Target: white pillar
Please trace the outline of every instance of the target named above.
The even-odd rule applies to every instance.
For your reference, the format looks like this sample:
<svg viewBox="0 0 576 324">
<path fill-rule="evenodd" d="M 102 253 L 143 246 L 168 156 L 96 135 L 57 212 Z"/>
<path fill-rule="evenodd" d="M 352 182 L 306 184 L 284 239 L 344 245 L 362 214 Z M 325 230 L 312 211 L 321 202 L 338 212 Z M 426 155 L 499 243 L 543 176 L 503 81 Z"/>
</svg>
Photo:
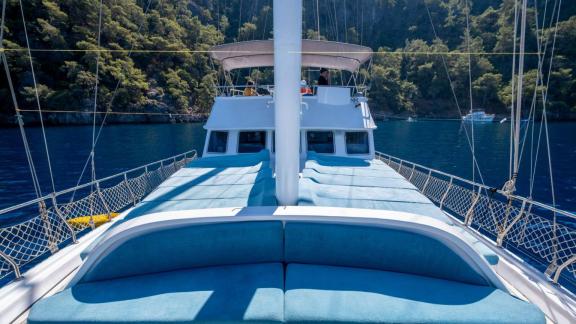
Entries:
<svg viewBox="0 0 576 324">
<path fill-rule="evenodd" d="M 274 76 L 275 88 L 274 92 L 275 112 L 275 128 L 276 154 L 275 158 L 276 184 L 276 196 L 280 205 L 296 205 L 298 197 L 299 161 L 300 99 L 301 56 L 302 14 L 302 0 L 274 0 L 273 7 L 274 37 Z"/>
</svg>

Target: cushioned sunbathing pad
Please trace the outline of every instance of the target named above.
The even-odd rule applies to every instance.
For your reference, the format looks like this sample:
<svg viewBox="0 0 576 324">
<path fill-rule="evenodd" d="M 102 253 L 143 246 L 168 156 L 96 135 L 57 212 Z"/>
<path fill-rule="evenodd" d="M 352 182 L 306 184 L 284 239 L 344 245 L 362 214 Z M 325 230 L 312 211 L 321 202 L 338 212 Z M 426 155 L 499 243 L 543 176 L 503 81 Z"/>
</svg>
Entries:
<svg viewBox="0 0 576 324">
<path fill-rule="evenodd" d="M 264 169 L 269 168 L 269 162 L 262 162 L 252 166 L 242 167 L 189 167 L 183 168 L 179 170 L 171 176 L 205 176 L 207 177 L 217 175 L 225 175 L 240 174 L 240 175 L 252 173 L 256 173 Z"/>
<path fill-rule="evenodd" d="M 457 281 L 479 285 L 488 285 L 488 280 L 471 266 L 461 257 L 438 239 L 401 230 L 369 226 L 336 224 L 324 224 L 292 221 L 286 223 L 284 232 L 285 262 L 292 263 L 318 264 L 349 267 L 369 268 L 378 270 L 393 271 Z"/>
<path fill-rule="evenodd" d="M 200 167 L 220 167 L 224 168 L 231 167 L 243 167 L 255 165 L 263 161 L 270 161 L 270 154 L 269 150 L 265 149 L 257 153 L 247 154 L 230 155 L 226 155 L 210 157 L 206 157 L 192 161 L 186 167 L 190 168 L 191 167 L 195 168 Z"/>
<path fill-rule="evenodd" d="M 405 179 L 402 176 L 392 169 L 388 167 L 383 169 L 378 169 L 367 167 L 358 167 L 336 166 L 327 166 L 318 164 L 316 161 L 306 161 L 305 166 L 306 169 L 312 169 L 320 173 L 329 174 L 335 174 L 356 176 L 377 177 L 386 177 L 388 178 L 393 177 L 401 179 Z"/>
<path fill-rule="evenodd" d="M 303 177 L 300 181 L 299 196 L 299 206 L 320 206 L 399 211 L 432 217 L 449 224 L 453 224 L 453 220 L 438 208 L 413 185 L 399 174 L 380 160 L 365 160 L 353 158 L 322 155 L 309 151 L 305 169 L 302 171 Z M 498 256 L 490 249 L 466 232 L 460 229 L 464 237 L 490 264 L 494 265 L 498 263 Z"/>
<path fill-rule="evenodd" d="M 259 222 L 227 222 L 212 224 L 194 224 L 159 230 L 149 233 L 143 233 L 136 237 L 127 239 L 109 252 L 99 257 L 98 262 L 84 273 L 80 281 L 86 282 L 111 279 L 130 276 L 192 268 L 224 265 L 275 262 L 283 262 L 283 224 L 279 221 L 261 221 Z"/>
<path fill-rule="evenodd" d="M 383 162 L 379 160 L 374 159 L 370 160 L 366 160 L 357 158 L 336 156 L 325 155 L 314 152 L 307 152 L 307 159 L 310 161 L 314 161 L 320 165 L 329 166 L 357 167 L 369 168 L 378 168 L 383 169 L 392 170 L 388 165 Z"/>
<path fill-rule="evenodd" d="M 357 200 L 375 200 L 390 201 L 432 204 L 430 200 L 416 190 L 411 189 L 397 188 L 367 187 L 340 185 L 334 185 L 317 183 L 307 178 L 303 178 L 300 182 L 300 186 L 309 188 L 310 192 L 321 198 L 335 198 Z"/>
<path fill-rule="evenodd" d="M 288 264 L 286 271 L 285 314 L 285 321 L 289 323 L 318 322 L 341 323 L 513 323 L 543 324 L 546 322 L 543 314 L 534 306 L 518 299 L 500 290 L 490 287 L 473 285 L 407 274 L 363 269 L 312 265 Z"/>
<path fill-rule="evenodd" d="M 275 182 L 272 171 L 269 167 L 269 153 L 266 149 L 259 153 L 202 158 L 192 162 L 172 175 L 162 183 L 129 213 L 124 219 L 129 219 L 150 213 L 194 209 L 234 207 L 261 206 L 277 206 L 275 195 Z"/>
<path fill-rule="evenodd" d="M 142 202 L 127 215 L 125 219 L 131 219 L 140 216 L 153 213 L 196 209 L 215 208 L 237 207 L 256 206 L 277 206 L 277 202 L 274 193 L 269 194 L 252 196 L 241 198 L 209 199 L 195 200 L 160 201 L 148 202 Z"/>
<path fill-rule="evenodd" d="M 266 178 L 272 178 L 272 170 L 268 168 L 265 168 L 256 173 L 240 174 L 225 174 L 221 175 L 217 174 L 209 174 L 198 176 L 183 176 L 176 174 L 172 176 L 158 186 L 160 187 L 168 187 L 185 186 L 189 187 L 194 186 L 211 186 L 234 185 L 252 184 Z"/>
<path fill-rule="evenodd" d="M 354 176 L 349 175 L 329 174 L 321 173 L 312 169 L 304 169 L 302 173 L 303 178 L 308 178 L 317 183 L 329 185 L 351 186 L 366 187 L 394 188 L 409 189 L 417 189 L 416 187 L 406 180 L 395 175 L 388 178 L 384 177 Z"/>
<path fill-rule="evenodd" d="M 34 305 L 28 319 L 29 324 L 60 323 L 183 323 L 196 322 L 201 323 L 234 322 L 243 321 L 247 322 L 272 323 L 283 321 L 283 265 L 279 263 L 265 264 L 239 265 L 194 269 L 79 284 L 40 301 Z"/>
<path fill-rule="evenodd" d="M 204 186 L 181 186 L 173 187 L 163 186 L 156 189 L 150 194 L 145 197 L 143 201 L 148 202 L 152 201 L 185 200 L 219 199 L 230 198 L 244 198 L 250 195 L 257 195 L 264 191 L 274 187 L 274 179 L 270 178 L 265 179 L 261 179 L 257 182 L 250 184 L 224 185 Z"/>
<path fill-rule="evenodd" d="M 350 186 L 340 185 L 327 185 L 317 183 L 308 178 L 302 178 L 300 180 L 298 205 L 303 206 L 319 206 L 374 209 L 399 211 L 423 215 L 435 218 L 447 223 L 451 223 L 450 219 L 428 199 L 416 190 L 412 189 Z"/>
<path fill-rule="evenodd" d="M 193 188 L 188 189 L 176 187 L 172 190 L 168 187 L 159 188 L 151 194 L 154 199 L 148 197 L 142 202 L 137 205 L 125 218 L 126 220 L 143 215 L 152 213 L 195 209 L 214 208 L 235 207 L 258 206 L 277 206 L 277 201 L 275 195 L 275 183 L 271 178 L 270 181 L 265 181 L 252 185 L 236 185 Z M 200 188 L 212 188 L 208 191 L 200 190 Z"/>
</svg>

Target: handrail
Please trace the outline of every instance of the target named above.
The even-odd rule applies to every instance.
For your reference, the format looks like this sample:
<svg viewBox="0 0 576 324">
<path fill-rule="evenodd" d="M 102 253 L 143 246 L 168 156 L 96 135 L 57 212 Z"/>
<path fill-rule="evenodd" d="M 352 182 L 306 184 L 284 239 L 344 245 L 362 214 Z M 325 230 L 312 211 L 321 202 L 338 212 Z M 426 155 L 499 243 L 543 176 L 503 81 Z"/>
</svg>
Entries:
<svg viewBox="0 0 576 324">
<path fill-rule="evenodd" d="M 197 157 L 197 150 L 192 150 L 180 154 L 74 187 L 63 190 L 0 210 L 0 216 L 12 212 L 23 209 L 27 213 L 33 212 L 32 206 L 38 206 L 38 211 L 34 215 L 21 222 L 0 228 L 0 287 L 10 275 L 17 279 L 21 277 L 24 267 L 44 257 L 55 253 L 64 246 L 76 243 L 78 235 L 82 235 L 86 229 L 93 229 L 97 226 L 96 222 L 100 223 L 111 220 L 117 213 L 134 204 L 153 190 L 163 181 L 189 162 Z M 95 190 L 76 196 L 68 202 L 59 203 L 56 198 L 86 187 L 94 186 Z M 153 165 L 159 165 L 155 170 L 149 170 Z"/>
<path fill-rule="evenodd" d="M 42 201 L 50 199 L 54 196 L 57 197 L 67 193 L 73 192 L 73 191 L 95 185 L 99 183 L 113 179 L 119 176 L 123 176 L 126 174 L 134 172 L 165 161 L 174 159 L 182 156 L 187 157 L 189 154 L 194 153 L 194 156 L 197 156 L 197 150 L 191 150 L 184 153 L 179 154 L 172 157 L 167 158 L 160 160 L 119 173 L 89 182 L 73 187 L 45 195 L 41 197 L 37 198 L 15 205 L 5 208 L 0 210 L 0 215 L 23 208 L 29 206 L 34 205 Z"/>
<path fill-rule="evenodd" d="M 235 91 L 242 92 L 245 88 L 252 87 L 256 89 L 260 89 L 265 90 L 271 93 L 274 91 L 275 85 L 273 84 L 264 84 L 262 85 L 226 85 L 214 86 L 217 91 L 217 95 L 223 94 L 227 94 L 231 91 Z M 336 85 L 336 84 L 329 87 L 342 88 L 347 88 L 353 90 L 353 95 L 359 93 L 364 94 L 363 90 L 364 91 L 369 89 L 369 86 L 363 85 Z M 318 85 L 307 85 L 307 87 L 311 89 L 318 88 Z"/>
<path fill-rule="evenodd" d="M 376 158 L 387 164 L 402 175 L 443 211 L 463 225 L 474 230 L 494 244 L 495 248 L 503 248 L 538 265 L 553 283 L 560 284 L 560 278 L 567 279 L 572 285 L 572 290 L 576 289 L 576 225 L 571 221 L 576 220 L 576 214 L 518 195 L 509 195 L 504 191 L 475 182 L 380 152 L 376 152 Z M 559 222 L 552 215 L 563 215 L 569 222 Z M 499 195 L 501 199 L 495 199 L 494 195 Z M 545 211 L 549 212 L 548 216 L 543 216 Z M 541 209 L 533 209 L 534 205 Z"/>
<path fill-rule="evenodd" d="M 499 194 L 510 197 L 511 199 L 516 200 L 521 202 L 525 201 L 534 205 L 563 215 L 567 217 L 574 218 L 576 221 L 576 214 L 563 210 L 557 208 L 544 203 L 532 200 L 531 199 L 513 194 L 514 195 L 508 195 L 500 189 L 492 187 L 479 183 L 474 182 L 470 180 L 457 176 L 435 169 L 430 168 L 417 163 L 412 162 L 395 157 L 378 151 L 376 151 L 376 155 L 380 155 L 387 158 L 395 160 L 399 162 L 407 163 L 428 171 L 448 177 L 448 178 L 460 181 L 466 183 L 475 187 L 480 187 L 485 190 L 494 191 Z"/>
</svg>

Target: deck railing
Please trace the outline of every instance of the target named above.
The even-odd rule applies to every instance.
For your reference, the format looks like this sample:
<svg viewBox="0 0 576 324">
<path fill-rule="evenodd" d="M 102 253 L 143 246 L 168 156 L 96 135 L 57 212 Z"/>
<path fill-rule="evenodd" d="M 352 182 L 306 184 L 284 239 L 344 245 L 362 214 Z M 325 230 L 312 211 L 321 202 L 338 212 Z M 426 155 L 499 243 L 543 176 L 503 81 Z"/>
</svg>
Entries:
<svg viewBox="0 0 576 324">
<path fill-rule="evenodd" d="M 110 220 L 120 212 L 134 205 L 153 190 L 163 181 L 192 160 L 197 159 L 197 152 L 193 150 L 111 176 L 51 194 L 14 206 L 0 210 L 0 220 L 17 219 L 17 223 L 0 227 L 0 286 L 13 278 L 20 278 L 23 270 L 68 245 L 76 242 L 79 236 Z"/>
<path fill-rule="evenodd" d="M 576 215 L 530 199 L 515 195 L 508 195 L 499 189 L 490 187 L 382 153 L 377 152 L 376 157 L 390 166 L 414 185 L 441 209 L 466 226 L 475 230 L 499 247 L 510 251 L 547 275 L 552 282 L 563 285 L 573 291 L 576 286 Z"/>
<path fill-rule="evenodd" d="M 504 248 L 520 257 L 548 276 L 552 282 L 564 285 L 573 292 L 576 285 L 576 215 L 530 199 L 515 195 L 509 196 L 500 190 L 378 152 L 375 156 L 390 166 L 413 184 L 444 211 L 466 226 L 475 230 L 499 247 Z M 95 228 L 98 224 L 109 221 L 119 212 L 137 203 L 167 178 L 189 162 L 197 157 L 196 151 L 191 151 L 176 156 L 36 199 L 0 211 L 0 218 L 13 217 L 27 220 L 0 228 L 0 286 L 12 278 L 19 278 L 23 270 L 64 247 L 75 242 L 79 236 Z"/>
<path fill-rule="evenodd" d="M 254 86 L 244 85 L 220 86 L 216 86 L 216 92 L 217 96 L 222 96 L 226 97 L 231 96 L 244 96 L 244 90 L 249 87 L 253 87 L 258 93 L 258 95 L 273 95 L 275 86 L 270 84 L 265 85 L 258 85 Z M 351 96 L 367 96 L 368 86 L 362 85 L 351 85 L 353 86 L 336 85 L 336 84 L 331 87 L 345 88 L 349 88 L 351 92 Z M 317 86 L 306 86 L 315 94 Z"/>
</svg>

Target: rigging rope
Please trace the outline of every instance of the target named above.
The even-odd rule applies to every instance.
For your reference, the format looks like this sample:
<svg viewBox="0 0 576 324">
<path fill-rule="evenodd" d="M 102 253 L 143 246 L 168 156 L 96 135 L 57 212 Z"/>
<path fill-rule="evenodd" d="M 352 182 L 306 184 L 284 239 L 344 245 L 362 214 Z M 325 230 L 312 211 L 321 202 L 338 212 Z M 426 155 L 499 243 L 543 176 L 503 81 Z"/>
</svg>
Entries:
<svg viewBox="0 0 576 324">
<path fill-rule="evenodd" d="M 344 0 L 343 9 L 344 7 L 344 24 L 345 38 L 345 42 L 348 43 L 348 37 L 347 20 L 347 0 Z"/>
<path fill-rule="evenodd" d="M 320 35 L 320 23 L 319 6 L 319 0 L 316 0 L 316 16 L 317 34 L 317 40 L 319 40 L 321 39 Z"/>
<path fill-rule="evenodd" d="M 527 0 L 523 0 L 522 5 L 521 19 L 520 38 L 519 50 L 520 52 L 518 67 L 518 77 L 516 89 L 516 101 L 514 125 L 514 146 L 513 169 L 512 176 L 508 182 L 504 186 L 503 191 L 513 194 L 516 190 L 515 186 L 519 170 L 519 155 L 520 133 L 520 124 L 522 105 L 523 84 L 524 68 L 524 56 L 523 54 L 525 47 L 527 12 Z"/>
<path fill-rule="evenodd" d="M 440 55 L 442 63 L 448 79 L 450 86 L 451 92 L 453 96 L 454 100 L 461 118 L 464 116 L 457 97 L 451 77 L 449 71 L 447 63 L 443 55 Z M 429 8 L 425 0 L 424 3 L 427 13 L 435 38 L 441 40 L 438 36 L 432 18 Z M 476 166 L 480 179 L 482 184 L 484 184 L 484 180 L 479 165 L 475 156 L 475 154 L 472 155 L 473 162 Z M 472 152 L 472 144 L 467 130 L 464 126 L 464 131 L 466 136 L 467 142 Z"/>
<path fill-rule="evenodd" d="M 472 78 L 471 55 L 468 55 L 468 70 L 469 92 L 469 97 L 470 113 L 474 112 L 473 111 L 473 106 L 472 83 Z M 474 122 L 472 119 L 471 126 L 471 142 L 472 166 L 472 181 L 475 182 L 475 165 L 474 161 L 475 151 L 475 141 L 474 126 Z M 470 36 L 469 13 L 469 7 L 468 0 L 465 1 L 466 21 L 466 37 L 467 49 L 470 53 Z"/>
<path fill-rule="evenodd" d="M 31 73 L 34 87 L 35 95 L 36 100 L 38 109 L 38 113 L 41 126 L 41 131 L 43 140 L 44 148 L 46 152 L 47 162 L 49 172 L 52 188 L 52 192 L 55 193 L 56 192 L 53 173 L 52 170 L 51 159 L 46 137 L 46 134 L 42 115 L 42 111 L 36 79 L 32 55 L 30 51 L 30 44 L 28 35 L 27 30 L 22 0 L 19 0 L 20 9 L 22 20 L 25 38 L 28 51 L 28 55 L 31 69 Z"/>
<path fill-rule="evenodd" d="M 536 171 L 537 158 L 539 154 L 541 135 L 543 127 L 546 127 L 546 133 L 548 132 L 547 127 L 547 118 L 543 118 L 547 115 L 546 105 L 548 94 L 548 87 L 544 87 L 544 84 L 541 84 L 542 86 L 540 90 L 542 98 L 543 112 L 542 111 L 543 116 L 541 120 L 538 139 L 537 143 L 537 147 L 535 157 L 535 164 L 533 172 L 531 175 L 531 185 L 532 187 L 534 182 Z M 552 15 L 552 19 L 554 19 L 554 13 L 556 8 L 556 4 L 558 4 L 558 10 L 556 14 L 556 19 L 550 60 L 546 85 L 548 85 L 550 80 L 552 70 L 553 62 L 553 51 L 554 53 L 559 20 L 561 0 L 555 2 L 555 4 Z M 552 169 L 550 156 L 548 156 L 550 177 L 553 202 L 555 203 L 554 184 L 552 176 Z M 546 142 L 548 149 L 548 155 L 550 155 L 549 148 L 549 140 L 547 137 Z M 543 77 L 541 69 L 539 72 L 543 83 Z"/>
<path fill-rule="evenodd" d="M 543 54 L 538 56 L 538 66 L 534 89 L 528 119 L 528 123 L 525 128 L 522 146 L 520 153 L 520 160 L 519 165 L 521 165 L 528 136 L 528 130 L 531 129 L 530 169 L 530 184 L 529 197 L 532 197 L 534 183 L 532 176 L 534 174 L 535 164 L 533 153 L 535 120 L 536 114 L 536 105 L 539 88 L 543 81 L 541 77 L 550 38 L 547 36 L 543 47 L 542 44 L 544 37 L 543 31 L 545 30 L 546 16 L 548 1 L 545 2 L 544 14 L 542 24 L 542 28 L 539 27 L 539 23 L 537 6 L 537 2 L 535 1 L 534 13 L 535 17 L 535 24 L 536 30 L 535 34 L 537 43 L 538 52 Z M 553 18 L 555 14 L 558 2 L 558 0 L 556 0 L 553 9 L 549 28 L 552 28 L 554 22 Z M 538 135 L 538 145 L 541 138 L 541 128 Z M 532 127 L 530 127 L 530 123 L 532 123 Z"/>
<path fill-rule="evenodd" d="M 121 84 L 123 79 L 119 78 L 116 84 L 109 103 L 107 108 L 105 112 L 97 112 L 96 108 L 97 100 L 97 91 L 95 91 L 94 116 L 93 120 L 95 124 L 95 115 L 99 114 L 104 113 L 104 116 L 100 124 L 99 129 L 95 138 L 93 133 L 93 138 L 91 150 L 89 155 L 84 165 L 77 182 L 76 187 L 78 187 L 83 177 L 89 162 L 93 159 L 94 151 L 100 137 L 103 127 L 110 112 L 113 102 L 116 97 L 119 88 Z M 146 8 L 144 12 L 144 17 L 148 13 L 152 0 L 148 0 Z M 133 52 L 135 45 L 133 42 L 127 56 L 130 58 Z M 141 30 L 146 20 L 145 18 L 140 24 L 137 30 L 138 34 Z M 98 48 L 100 48 L 100 28 L 101 22 L 99 22 Z M 74 198 L 76 191 L 74 191 L 71 196 L 70 200 L 71 202 Z M 96 83 L 99 77 L 96 74 Z M 161 4 L 161 0 L 157 3 Z M 87 111 L 82 113 L 88 113 Z M 129 113 L 132 114 L 137 114 L 135 113 Z M 117 114 L 122 114 L 118 112 Z M 95 176 L 93 173 L 93 177 Z"/>
<path fill-rule="evenodd" d="M 11 96 L 14 106 L 17 118 L 18 124 L 24 147 L 26 156 L 32 179 L 34 190 L 37 198 L 41 198 L 42 194 L 40 184 L 32 156 L 20 111 L 18 104 L 16 95 L 12 80 L 10 71 L 6 57 L 6 53 L 2 52 L 0 54 L 4 68 Z M 2 13 L 0 29 L 0 49 L 3 49 L 3 45 L 5 21 L 6 0 L 3 0 L 2 9 Z"/>
<path fill-rule="evenodd" d="M 96 181 L 95 166 L 95 148 L 96 126 L 96 120 L 97 102 L 98 96 L 99 74 L 99 69 L 100 55 L 98 52 L 96 57 L 95 78 L 94 97 L 94 101 L 93 112 L 94 110 L 93 118 L 92 141 L 92 145 L 90 154 L 91 160 L 92 181 Z M 98 49 L 101 43 L 101 32 L 102 18 L 103 0 L 100 0 L 99 13 L 98 25 L 97 44 Z"/>
<path fill-rule="evenodd" d="M 516 71 L 516 46 L 517 42 L 516 40 L 518 20 L 518 0 L 514 0 L 514 18 L 513 41 L 513 60 L 512 67 L 511 88 L 510 125 L 509 148 L 509 174 L 508 179 L 512 179 L 513 167 L 513 154 L 514 144 L 512 135 L 514 131 L 514 125 L 515 121 L 514 117 L 515 95 L 514 97 L 515 89 L 515 85 L 516 85 L 514 80 Z"/>
</svg>

